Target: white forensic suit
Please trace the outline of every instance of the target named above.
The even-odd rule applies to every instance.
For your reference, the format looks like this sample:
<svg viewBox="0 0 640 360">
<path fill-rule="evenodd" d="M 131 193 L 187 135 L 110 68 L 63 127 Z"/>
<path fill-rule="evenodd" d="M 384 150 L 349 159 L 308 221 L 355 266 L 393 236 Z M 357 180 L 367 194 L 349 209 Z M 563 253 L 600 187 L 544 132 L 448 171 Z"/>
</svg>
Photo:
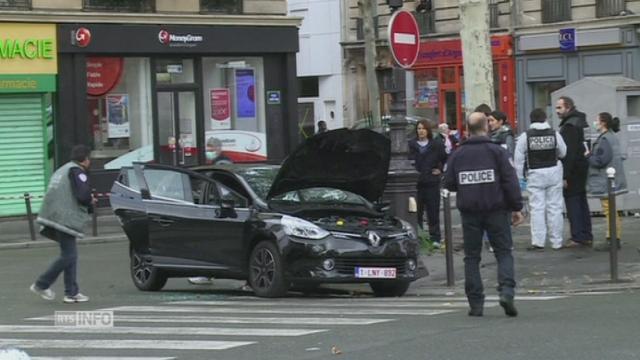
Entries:
<svg viewBox="0 0 640 360">
<path fill-rule="evenodd" d="M 555 250 L 563 247 L 563 228 L 564 224 L 563 213 L 563 168 L 560 159 L 566 155 L 566 145 L 562 137 L 558 132 L 551 129 L 549 122 L 532 122 L 528 131 L 520 135 L 517 141 L 514 154 L 514 161 L 518 177 L 526 179 L 529 194 L 530 218 L 532 245 L 538 247 L 544 247 L 548 233 L 549 241 Z"/>
</svg>

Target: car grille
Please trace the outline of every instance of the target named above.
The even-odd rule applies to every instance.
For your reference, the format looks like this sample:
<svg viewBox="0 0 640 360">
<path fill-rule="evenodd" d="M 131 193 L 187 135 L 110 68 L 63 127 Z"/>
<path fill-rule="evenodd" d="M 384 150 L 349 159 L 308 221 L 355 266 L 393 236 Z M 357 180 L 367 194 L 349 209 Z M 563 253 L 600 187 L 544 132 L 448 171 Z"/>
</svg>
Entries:
<svg viewBox="0 0 640 360">
<path fill-rule="evenodd" d="M 406 274 L 406 258 L 357 258 L 341 257 L 335 259 L 335 269 L 341 274 L 346 274 L 353 275 L 355 271 L 355 267 L 392 267 L 397 269 L 397 275 Z"/>
</svg>

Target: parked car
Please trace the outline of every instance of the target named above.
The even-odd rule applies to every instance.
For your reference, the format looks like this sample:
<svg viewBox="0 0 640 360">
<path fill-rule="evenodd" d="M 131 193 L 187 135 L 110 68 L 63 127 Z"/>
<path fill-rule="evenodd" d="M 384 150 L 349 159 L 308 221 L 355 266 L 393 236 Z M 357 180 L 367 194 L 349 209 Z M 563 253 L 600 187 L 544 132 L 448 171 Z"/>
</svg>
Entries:
<svg viewBox="0 0 640 360">
<path fill-rule="evenodd" d="M 366 118 L 357 120 L 351 127 L 351 129 L 370 129 L 383 134 L 388 135 L 390 130 L 389 122 L 391 121 L 392 117 L 387 115 L 382 117 L 381 122 L 381 127 L 377 128 L 374 128 L 371 119 Z M 411 139 L 415 138 L 416 134 L 415 132 L 417 121 L 422 120 L 432 121 L 426 118 L 417 116 L 407 115 L 405 118 L 407 122 L 406 131 L 407 139 Z"/>
<path fill-rule="evenodd" d="M 292 284 L 308 288 L 324 283 L 369 283 L 376 296 L 402 296 L 413 281 L 428 274 L 419 257 L 419 241 L 410 223 L 387 214 L 382 204 L 376 203 L 385 188 L 390 156 L 390 142 L 386 137 L 370 130 L 339 129 L 311 137 L 288 157 L 280 167 L 269 165 L 240 165 L 208 166 L 189 169 L 162 165 L 138 164 L 122 169 L 111 191 L 111 205 L 130 241 L 130 269 L 133 282 L 139 290 L 154 291 L 162 289 L 169 277 L 207 276 L 247 280 L 257 296 L 276 297 L 285 295 Z"/>
</svg>

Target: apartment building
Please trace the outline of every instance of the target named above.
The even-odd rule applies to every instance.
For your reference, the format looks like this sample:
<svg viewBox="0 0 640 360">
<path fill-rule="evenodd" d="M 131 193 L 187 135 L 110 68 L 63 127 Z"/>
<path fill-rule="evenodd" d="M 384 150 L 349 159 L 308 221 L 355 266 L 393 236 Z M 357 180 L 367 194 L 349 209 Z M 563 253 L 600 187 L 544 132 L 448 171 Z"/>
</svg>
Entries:
<svg viewBox="0 0 640 360">
<path fill-rule="evenodd" d="M 638 44 L 640 17 L 640 0 L 489 0 L 489 18 L 494 65 L 495 103 L 497 108 L 507 113 L 512 124 L 520 130 L 528 125 L 527 114 L 535 107 L 549 108 L 550 104 L 550 93 L 586 76 L 617 75 L 640 80 L 640 54 Z M 377 12 L 378 55 L 377 68 L 383 96 L 381 102 L 383 113 L 389 111 L 390 98 L 397 96 L 404 100 L 407 114 L 425 116 L 448 124 L 453 128 L 460 128 L 464 117 L 463 106 L 464 100 L 462 54 L 459 33 L 461 26 L 458 0 L 404 0 L 403 9 L 414 12 L 421 29 L 421 45 L 418 60 L 412 71 L 405 72 L 396 68 L 389 53 L 386 29 L 391 13 L 387 1 L 378 1 Z M 356 119 L 367 112 L 368 102 L 364 72 L 362 24 L 356 0 L 348 0 L 343 7 L 344 21 L 348 24 L 343 39 L 345 54 L 346 93 L 350 95 L 345 102 L 352 118 Z M 564 46 L 571 35 L 574 47 Z M 561 45 L 560 37 L 561 31 L 564 38 Z"/>
<path fill-rule="evenodd" d="M 206 164 L 205 144 L 215 137 L 222 142 L 224 154 L 237 162 L 269 161 L 280 162 L 298 141 L 296 57 L 300 19 L 288 16 L 286 0 L 0 0 L 0 170 L 4 175 L 0 183 L 0 216 L 24 214 L 24 200 L 9 198 L 27 192 L 37 196 L 42 194 L 51 171 L 68 160 L 70 147 L 83 142 L 92 148 L 92 182 L 100 192 L 107 192 L 120 167 L 138 161 L 184 166 Z"/>
</svg>

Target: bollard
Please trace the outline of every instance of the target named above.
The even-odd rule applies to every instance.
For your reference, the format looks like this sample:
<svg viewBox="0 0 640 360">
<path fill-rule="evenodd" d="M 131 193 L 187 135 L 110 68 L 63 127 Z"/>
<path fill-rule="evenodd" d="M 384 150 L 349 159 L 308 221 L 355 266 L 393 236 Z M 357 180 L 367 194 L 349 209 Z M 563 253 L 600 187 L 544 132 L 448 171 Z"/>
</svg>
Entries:
<svg viewBox="0 0 640 360">
<path fill-rule="evenodd" d="M 450 192 L 443 188 L 442 193 L 444 219 L 445 241 L 445 254 L 446 262 L 447 284 L 450 287 L 455 286 L 455 282 L 453 260 L 453 252 L 452 229 L 451 209 L 450 198 Z"/>
<path fill-rule="evenodd" d="M 36 234 L 35 229 L 31 204 L 31 197 L 29 193 L 24 193 L 24 197 L 27 213 L 27 217 L 29 228 L 31 240 L 34 241 L 36 240 Z"/>
<path fill-rule="evenodd" d="M 98 230 L 97 213 L 95 204 L 92 204 L 92 234 L 94 237 L 98 236 Z M 97 190 L 93 189 L 92 190 L 92 199 L 96 198 L 95 195 Z"/>
<path fill-rule="evenodd" d="M 615 186 L 615 170 L 612 166 L 606 170 L 608 179 L 608 190 L 609 212 L 609 224 L 610 242 L 609 246 L 610 254 L 610 264 L 611 282 L 618 282 L 618 237 L 616 225 L 616 215 L 617 211 L 616 207 Z"/>
</svg>

